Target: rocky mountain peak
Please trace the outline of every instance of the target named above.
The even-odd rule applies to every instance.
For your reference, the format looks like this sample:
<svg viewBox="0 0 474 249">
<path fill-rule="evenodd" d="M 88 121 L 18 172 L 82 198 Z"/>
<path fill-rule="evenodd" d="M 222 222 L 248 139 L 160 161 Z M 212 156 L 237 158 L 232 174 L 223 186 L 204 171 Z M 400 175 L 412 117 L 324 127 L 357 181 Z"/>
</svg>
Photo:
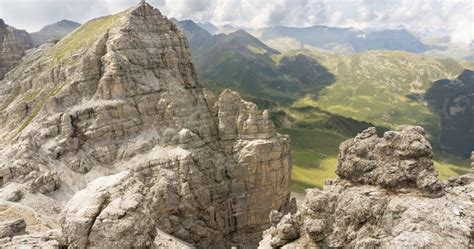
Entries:
<svg viewBox="0 0 474 249">
<path fill-rule="evenodd" d="M 78 23 L 67 19 L 63 19 L 58 22 L 57 23 L 63 26 L 70 25 L 74 25 Z"/>
<path fill-rule="evenodd" d="M 145 1 L 140 1 L 136 6 L 132 8 L 131 13 L 132 15 L 143 16 L 149 16 L 158 15 L 162 16 L 161 11 L 160 13 L 159 9 L 155 8 L 151 5 Z"/>
<path fill-rule="evenodd" d="M 0 135 L 5 138 L 0 144 L 0 177 L 4 192 L 0 198 L 17 202 L 6 207 L 17 213 L 26 208 L 39 217 L 49 217 L 38 221 L 42 226 L 58 229 L 55 238 L 43 233 L 37 239 L 71 247 L 144 247 L 161 246 L 163 236 L 170 236 L 201 248 L 222 248 L 232 246 L 255 246 L 271 210 L 283 210 L 288 202 L 290 190 L 291 162 L 288 137 L 276 133 L 266 112 L 261 111 L 253 104 L 243 101 L 238 94 L 227 91 L 211 106 L 196 78 L 185 36 L 176 26 L 148 3 L 141 4 L 118 14 L 92 20 L 79 28 L 56 44 L 45 45 L 27 56 L 0 85 Z M 18 243 L 12 240 L 9 245 Z"/>
</svg>

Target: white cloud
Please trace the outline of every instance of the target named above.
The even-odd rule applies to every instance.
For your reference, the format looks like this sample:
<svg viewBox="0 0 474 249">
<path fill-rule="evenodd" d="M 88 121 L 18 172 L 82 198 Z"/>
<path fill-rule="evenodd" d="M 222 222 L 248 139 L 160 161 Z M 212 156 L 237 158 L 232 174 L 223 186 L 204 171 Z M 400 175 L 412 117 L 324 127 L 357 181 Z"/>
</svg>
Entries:
<svg viewBox="0 0 474 249">
<path fill-rule="evenodd" d="M 473 40 L 474 28 L 473 0 L 147 0 L 153 5 L 159 8 L 164 14 L 181 19 L 192 19 L 198 21 L 209 21 L 219 24 L 231 24 L 235 26 L 252 28 L 276 25 L 298 26 L 323 25 L 362 28 L 396 28 L 402 26 L 418 31 L 430 29 L 447 30 L 454 42 L 466 44 Z M 14 26 L 27 29 L 31 31 L 39 29 L 43 25 L 54 22 L 60 19 L 71 19 L 76 21 L 83 22 L 94 17 L 114 13 L 136 4 L 139 0 L 0 0 L 0 16 Z"/>
</svg>

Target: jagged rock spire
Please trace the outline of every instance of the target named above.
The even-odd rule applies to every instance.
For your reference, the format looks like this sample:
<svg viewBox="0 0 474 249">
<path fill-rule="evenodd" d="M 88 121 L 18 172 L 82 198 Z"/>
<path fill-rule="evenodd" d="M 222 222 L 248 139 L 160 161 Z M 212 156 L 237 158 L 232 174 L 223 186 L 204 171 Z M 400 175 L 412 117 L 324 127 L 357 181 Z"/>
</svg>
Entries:
<svg viewBox="0 0 474 249">
<path fill-rule="evenodd" d="M 356 138 L 348 140 L 341 144 L 338 158 L 337 179 L 333 181 L 328 181 L 323 190 L 315 189 L 307 189 L 304 203 L 298 207 L 297 214 L 286 214 L 272 211 L 271 220 L 274 225 L 265 232 L 259 248 L 324 248 L 328 247 L 343 248 L 468 248 L 472 247 L 472 219 L 474 215 L 472 200 L 474 193 L 474 181 L 459 181 L 459 185 L 451 187 L 436 178 L 436 172 L 432 160 L 432 148 L 428 141 L 422 128 L 406 126 L 392 131 L 385 132 L 383 137 L 378 137 L 375 128 L 370 128 L 359 134 Z M 434 194 L 438 189 L 443 191 Z"/>
</svg>

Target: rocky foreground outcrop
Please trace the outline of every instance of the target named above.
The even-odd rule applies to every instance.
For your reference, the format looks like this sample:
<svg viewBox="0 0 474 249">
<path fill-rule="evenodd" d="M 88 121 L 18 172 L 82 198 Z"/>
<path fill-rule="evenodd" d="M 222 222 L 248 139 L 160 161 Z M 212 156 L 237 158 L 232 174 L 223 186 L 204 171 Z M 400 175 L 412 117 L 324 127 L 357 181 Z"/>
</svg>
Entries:
<svg viewBox="0 0 474 249">
<path fill-rule="evenodd" d="M 474 176 L 465 176 L 463 181 L 444 182 L 437 179 L 437 173 L 433 166 L 431 144 L 426 140 L 422 127 L 401 127 L 395 131 L 386 132 L 382 138 L 378 137 L 374 128 L 368 129 L 356 137 L 341 144 L 337 170 L 337 180 L 328 181 L 323 190 L 313 189 L 307 190 L 307 195 L 301 208 L 295 215 L 273 212 L 270 219 L 274 224 L 265 234 L 259 248 L 416 248 L 472 248 L 474 244 Z"/>
<path fill-rule="evenodd" d="M 18 30 L 8 25 L 0 18 L 0 80 L 2 80 L 5 74 L 15 65 L 22 59 L 25 54 L 25 51 L 33 47 L 33 44 L 27 32 L 23 30 Z"/>
<path fill-rule="evenodd" d="M 288 137 L 277 134 L 266 112 L 259 111 L 255 104 L 243 101 L 235 92 L 225 91 L 215 100 L 206 100 L 201 87 L 197 82 L 186 39 L 182 32 L 156 9 L 143 2 L 136 7 L 112 16 L 92 20 L 56 44 L 46 44 L 29 53 L 0 85 L 0 171 L 2 220 L 11 217 L 24 218 L 29 234 L 1 240 L 2 247 L 29 246 L 68 246 L 72 248 L 132 248 L 161 247 L 170 240 L 172 245 L 203 248 L 223 248 L 231 246 L 255 247 L 268 221 L 270 210 L 285 210 L 290 193 L 291 161 Z"/>
</svg>

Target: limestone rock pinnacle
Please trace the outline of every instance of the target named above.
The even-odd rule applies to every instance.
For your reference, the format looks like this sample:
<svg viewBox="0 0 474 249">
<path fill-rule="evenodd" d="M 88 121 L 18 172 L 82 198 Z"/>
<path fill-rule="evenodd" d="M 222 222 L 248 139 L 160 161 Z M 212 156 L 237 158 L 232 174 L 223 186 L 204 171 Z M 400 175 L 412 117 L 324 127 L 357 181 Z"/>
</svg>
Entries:
<svg viewBox="0 0 474 249">
<path fill-rule="evenodd" d="M 431 146 L 425 137 L 423 128 L 407 126 L 385 133 L 382 138 L 378 137 L 375 128 L 368 129 L 357 136 L 341 144 L 338 160 L 337 179 L 328 183 L 323 190 L 315 189 L 307 190 L 305 201 L 296 214 L 283 216 L 273 213 L 271 217 L 273 226 L 265 232 L 259 248 L 415 248 L 472 248 L 472 219 L 474 215 L 474 206 L 471 199 L 474 194 L 474 181 L 452 186 L 436 178 L 436 173 L 431 160 L 432 155 Z M 276 217 L 281 220 L 275 224 Z"/>
<path fill-rule="evenodd" d="M 353 139 L 347 141 L 341 144 L 336 174 L 342 179 L 361 184 L 379 185 L 386 188 L 395 189 L 410 187 L 420 188 L 425 191 L 431 192 L 435 192 L 441 189 L 440 183 L 437 179 L 437 173 L 433 166 L 432 157 L 432 148 L 425 136 L 423 128 L 419 127 L 401 127 L 395 131 L 386 132 L 382 138 L 378 138 L 375 128 L 370 128 L 364 131 Z"/>
</svg>

